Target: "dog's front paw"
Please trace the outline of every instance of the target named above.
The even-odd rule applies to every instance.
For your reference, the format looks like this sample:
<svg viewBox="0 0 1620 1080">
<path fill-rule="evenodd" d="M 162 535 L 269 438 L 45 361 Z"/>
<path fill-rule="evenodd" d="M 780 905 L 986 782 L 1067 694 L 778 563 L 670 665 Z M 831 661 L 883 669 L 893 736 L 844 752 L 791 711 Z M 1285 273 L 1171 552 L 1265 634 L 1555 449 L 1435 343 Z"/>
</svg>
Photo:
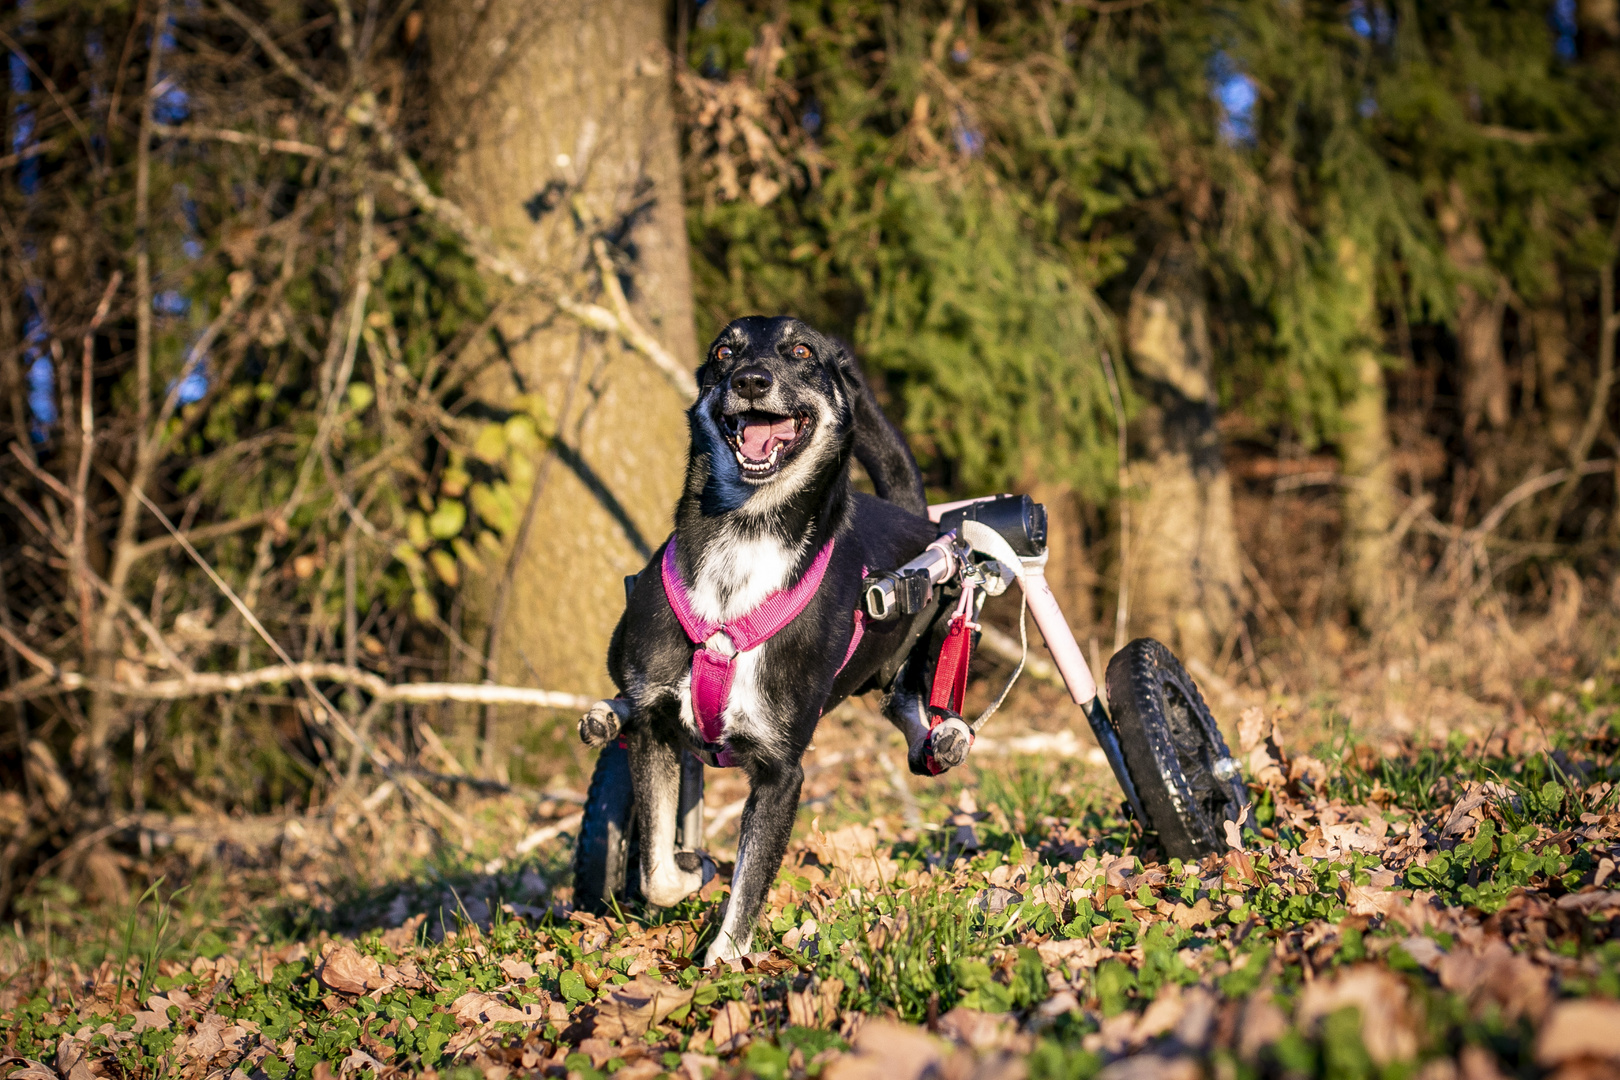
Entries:
<svg viewBox="0 0 1620 1080">
<path fill-rule="evenodd" d="M 752 945 L 752 935 L 741 941 L 734 939 L 731 934 L 722 929 L 719 935 L 706 952 L 703 967 L 710 968 L 719 963 L 735 961 L 750 953 Z"/>
<path fill-rule="evenodd" d="M 660 867 L 654 873 L 646 875 L 642 883 L 642 892 L 648 902 L 658 907 L 671 907 L 700 890 L 707 879 L 704 875 L 701 859 L 695 852 L 677 852 L 670 864 Z M 690 863 L 690 870 L 682 863 Z M 689 861 L 682 856 L 690 856 Z"/>
<path fill-rule="evenodd" d="M 941 709 L 942 718 L 908 757 L 908 765 L 913 773 L 919 775 L 937 776 L 965 762 L 974 739 L 973 732 L 960 716 Z"/>
<path fill-rule="evenodd" d="M 621 699 L 600 699 L 581 717 L 578 727 L 580 738 L 588 747 L 599 748 L 618 736 L 629 715 L 629 704 Z"/>
</svg>

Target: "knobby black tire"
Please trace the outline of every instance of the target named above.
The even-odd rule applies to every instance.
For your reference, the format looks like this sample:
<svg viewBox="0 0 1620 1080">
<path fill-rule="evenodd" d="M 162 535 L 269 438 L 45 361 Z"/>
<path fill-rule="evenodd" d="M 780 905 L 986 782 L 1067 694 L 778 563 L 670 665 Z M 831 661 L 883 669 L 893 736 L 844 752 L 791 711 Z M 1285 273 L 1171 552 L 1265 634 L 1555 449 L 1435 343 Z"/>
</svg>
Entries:
<svg viewBox="0 0 1620 1080">
<path fill-rule="evenodd" d="M 615 741 L 602 748 L 592 775 L 574 855 L 574 903 L 579 909 L 598 914 L 610 911 L 614 902 L 624 903 L 637 883 L 638 862 L 634 834 L 634 793 L 629 762 L 629 752 Z"/>
<path fill-rule="evenodd" d="M 1217 764 L 1230 758 L 1228 749 L 1195 683 L 1169 649 L 1154 639 L 1133 640 L 1109 662 L 1106 678 L 1110 705 L 1124 760 L 1149 820 L 1145 824 L 1156 832 L 1168 857 L 1194 860 L 1226 848 L 1223 822 L 1237 821 L 1248 798 L 1241 776 L 1232 765 L 1228 779 L 1218 774 Z"/>
</svg>

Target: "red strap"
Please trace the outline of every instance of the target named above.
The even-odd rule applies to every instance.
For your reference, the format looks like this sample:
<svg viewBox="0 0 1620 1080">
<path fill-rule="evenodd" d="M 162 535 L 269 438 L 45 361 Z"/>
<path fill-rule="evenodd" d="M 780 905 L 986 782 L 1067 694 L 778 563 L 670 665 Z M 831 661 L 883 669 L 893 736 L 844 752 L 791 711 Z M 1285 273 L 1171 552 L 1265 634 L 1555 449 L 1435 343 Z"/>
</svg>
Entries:
<svg viewBox="0 0 1620 1080">
<path fill-rule="evenodd" d="M 931 707 L 948 709 L 960 715 L 965 695 L 972 644 L 971 631 L 965 614 L 953 617 L 949 623 L 946 637 L 941 647 L 932 684 L 929 702 Z"/>
</svg>

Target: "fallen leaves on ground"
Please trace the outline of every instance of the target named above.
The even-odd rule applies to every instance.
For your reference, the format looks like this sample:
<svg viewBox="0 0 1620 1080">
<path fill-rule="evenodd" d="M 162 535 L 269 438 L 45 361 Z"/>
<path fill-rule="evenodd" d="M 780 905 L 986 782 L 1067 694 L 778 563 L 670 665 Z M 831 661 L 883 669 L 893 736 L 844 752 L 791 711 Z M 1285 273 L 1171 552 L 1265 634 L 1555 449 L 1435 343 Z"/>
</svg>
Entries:
<svg viewBox="0 0 1620 1080">
<path fill-rule="evenodd" d="M 1500 1080 L 1535 1066 L 1577 1080 L 1620 1067 L 1620 970 L 1616 732 L 1610 720 L 1556 753 L 1479 763 L 1481 748 L 1398 747 L 1336 763 L 1286 750 L 1275 715 L 1251 708 L 1239 721 L 1239 746 L 1255 802 L 1243 828 L 1229 828 L 1228 848 L 1197 863 L 1165 862 L 1115 810 L 1046 794 L 1024 800 L 959 790 L 930 827 L 900 826 L 883 817 L 822 829 L 818 820 L 793 847 L 769 896 L 754 954 L 705 971 L 698 962 L 726 895 L 725 878 L 673 910 L 592 915 L 569 908 L 566 889 L 535 905 L 504 900 L 498 886 L 456 897 L 457 920 L 403 891 L 388 907 L 387 926 L 352 937 L 321 933 L 273 947 L 247 945 L 211 960 L 39 965 L 0 988 L 1 1080 L 95 1080 L 163 1074 L 181 1080 L 322 1080 L 475 1067 L 491 1080 L 530 1076 L 707 1079 L 717 1071 L 787 1080 L 1004 1080 L 1064 1076 L 1125 1080 L 1183 1080 L 1226 1075 L 1211 1063 L 1230 1059 L 1272 1074 L 1359 1077 L 1407 1071 L 1426 1080 Z"/>
</svg>

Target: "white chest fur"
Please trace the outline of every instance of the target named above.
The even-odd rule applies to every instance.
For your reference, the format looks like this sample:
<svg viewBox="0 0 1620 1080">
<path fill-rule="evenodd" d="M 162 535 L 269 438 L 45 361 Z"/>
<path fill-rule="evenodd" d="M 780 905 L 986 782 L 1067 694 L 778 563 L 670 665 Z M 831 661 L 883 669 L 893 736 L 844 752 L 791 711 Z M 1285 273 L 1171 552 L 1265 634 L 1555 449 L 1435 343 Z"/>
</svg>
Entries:
<svg viewBox="0 0 1620 1080">
<path fill-rule="evenodd" d="M 706 547 L 690 592 L 692 607 L 698 615 L 711 621 L 723 623 L 752 611 L 772 593 L 784 587 L 798 552 L 774 537 L 738 538 L 723 536 Z"/>
</svg>

